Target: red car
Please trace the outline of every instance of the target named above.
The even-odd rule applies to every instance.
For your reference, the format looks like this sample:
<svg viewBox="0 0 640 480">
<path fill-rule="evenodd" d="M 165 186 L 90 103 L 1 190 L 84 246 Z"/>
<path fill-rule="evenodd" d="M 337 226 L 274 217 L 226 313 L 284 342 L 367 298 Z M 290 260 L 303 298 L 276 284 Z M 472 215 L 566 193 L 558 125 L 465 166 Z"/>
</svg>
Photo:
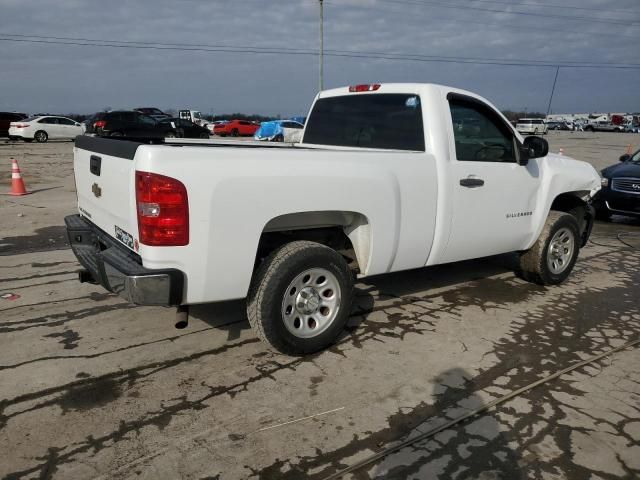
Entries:
<svg viewBox="0 0 640 480">
<path fill-rule="evenodd" d="M 232 120 L 228 122 L 215 125 L 213 130 L 214 134 L 219 135 L 224 137 L 228 135 L 237 137 L 238 136 L 253 136 L 259 128 L 259 125 L 253 122 L 241 120 Z"/>
</svg>

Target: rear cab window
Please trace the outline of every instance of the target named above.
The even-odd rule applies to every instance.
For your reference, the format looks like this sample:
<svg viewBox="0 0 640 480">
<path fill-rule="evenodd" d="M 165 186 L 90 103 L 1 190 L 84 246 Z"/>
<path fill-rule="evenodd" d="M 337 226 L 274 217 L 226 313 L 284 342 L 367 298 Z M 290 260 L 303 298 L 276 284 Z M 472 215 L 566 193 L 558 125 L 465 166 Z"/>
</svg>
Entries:
<svg viewBox="0 0 640 480">
<path fill-rule="evenodd" d="M 425 142 L 420 97 L 416 94 L 395 94 L 377 93 L 375 94 L 360 94 L 322 98 L 317 100 L 308 120 L 303 142 L 309 144 L 414 151 L 425 151 Z"/>
</svg>

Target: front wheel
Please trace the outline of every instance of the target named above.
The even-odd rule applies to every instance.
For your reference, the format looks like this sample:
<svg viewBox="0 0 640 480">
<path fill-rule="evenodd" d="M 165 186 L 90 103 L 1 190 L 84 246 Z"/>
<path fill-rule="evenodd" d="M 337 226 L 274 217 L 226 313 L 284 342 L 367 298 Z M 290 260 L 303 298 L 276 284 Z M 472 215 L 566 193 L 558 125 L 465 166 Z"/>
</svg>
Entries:
<svg viewBox="0 0 640 480">
<path fill-rule="evenodd" d="M 247 313 L 250 324 L 259 337 L 273 349 L 286 354 L 301 355 L 319 351 L 334 343 L 343 330 L 349 316 L 353 294 L 353 277 L 343 257 L 331 248 L 310 241 L 294 241 L 277 249 L 266 258 L 254 274 L 247 301 Z"/>
<path fill-rule="evenodd" d="M 578 222 L 574 216 L 565 212 L 551 211 L 540 236 L 534 245 L 528 250 L 520 255 L 520 274 L 525 280 L 542 285 L 556 285 L 564 282 L 571 272 L 578 256 L 580 245 L 580 234 Z"/>
<path fill-rule="evenodd" d="M 238 137 L 239 135 L 239 131 L 237 129 L 233 129 L 231 133 L 232 136 L 234 137 Z"/>
</svg>

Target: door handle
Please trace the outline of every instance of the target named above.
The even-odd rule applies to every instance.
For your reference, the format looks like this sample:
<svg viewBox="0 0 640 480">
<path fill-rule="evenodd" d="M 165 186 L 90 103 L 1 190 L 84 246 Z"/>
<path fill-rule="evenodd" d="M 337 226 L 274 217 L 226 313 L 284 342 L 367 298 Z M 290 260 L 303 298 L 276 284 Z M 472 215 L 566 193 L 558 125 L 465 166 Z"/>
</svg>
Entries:
<svg viewBox="0 0 640 480">
<path fill-rule="evenodd" d="M 469 188 L 473 188 L 480 187 L 484 185 L 484 180 L 477 178 L 465 178 L 460 180 L 460 185 Z"/>
</svg>

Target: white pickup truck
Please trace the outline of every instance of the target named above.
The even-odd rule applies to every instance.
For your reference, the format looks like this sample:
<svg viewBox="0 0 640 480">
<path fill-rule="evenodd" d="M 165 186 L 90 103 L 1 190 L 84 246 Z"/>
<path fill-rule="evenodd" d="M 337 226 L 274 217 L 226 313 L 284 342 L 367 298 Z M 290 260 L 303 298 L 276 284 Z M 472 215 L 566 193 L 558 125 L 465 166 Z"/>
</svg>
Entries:
<svg viewBox="0 0 640 480">
<path fill-rule="evenodd" d="M 549 153 L 547 141 L 539 137 L 522 138 L 493 104 L 474 94 L 453 88 L 429 84 L 373 84 L 341 88 L 320 92 L 313 103 L 300 144 L 270 144 L 235 141 L 159 144 L 82 136 L 76 138 L 74 164 L 79 214 L 65 218 L 71 247 L 82 265 L 81 281 L 93 281 L 139 305 L 176 305 L 183 312 L 188 305 L 247 297 L 247 317 L 258 335 L 274 349 L 291 354 L 311 353 L 330 345 L 342 331 L 349 314 L 355 278 L 517 251 L 523 278 L 548 286 L 565 281 L 590 233 L 593 215 L 590 199 L 600 188 L 600 176 L 589 164 Z"/>
</svg>

